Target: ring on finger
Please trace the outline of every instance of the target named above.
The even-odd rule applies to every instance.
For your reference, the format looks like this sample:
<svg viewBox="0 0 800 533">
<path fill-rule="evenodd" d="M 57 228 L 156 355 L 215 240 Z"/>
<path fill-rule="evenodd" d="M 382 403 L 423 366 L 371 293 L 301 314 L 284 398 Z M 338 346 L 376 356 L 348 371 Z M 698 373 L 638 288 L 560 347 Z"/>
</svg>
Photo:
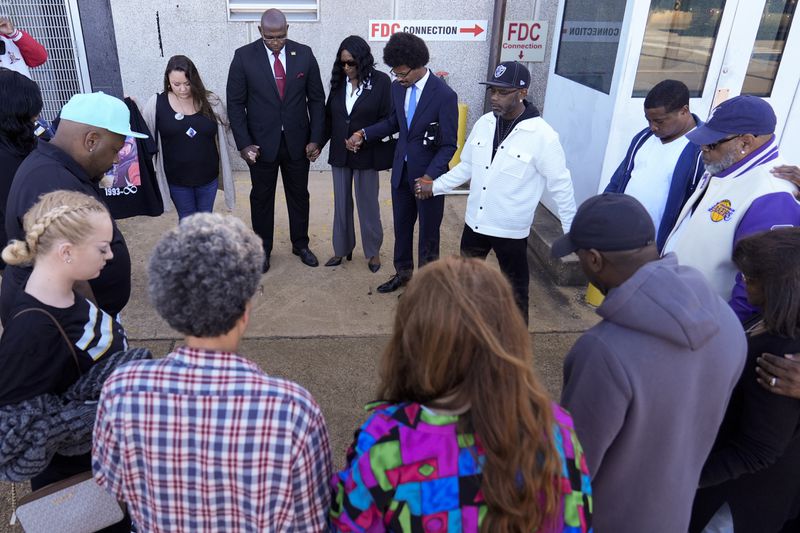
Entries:
<svg viewBox="0 0 800 533">
<path fill-rule="evenodd" d="M 769 386 L 771 387 L 775 387 L 777 384 L 778 378 L 773 376 L 769 381 Z"/>
</svg>

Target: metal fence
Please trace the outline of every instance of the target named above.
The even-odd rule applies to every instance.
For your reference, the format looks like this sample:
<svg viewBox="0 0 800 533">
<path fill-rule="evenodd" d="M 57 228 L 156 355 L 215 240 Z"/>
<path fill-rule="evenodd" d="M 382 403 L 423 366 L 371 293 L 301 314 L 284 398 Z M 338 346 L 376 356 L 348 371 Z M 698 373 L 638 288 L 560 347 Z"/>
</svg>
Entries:
<svg viewBox="0 0 800 533">
<path fill-rule="evenodd" d="M 39 84 L 45 104 L 41 115 L 48 120 L 54 119 L 63 105 L 75 94 L 89 89 L 88 71 L 83 63 L 84 53 L 76 0 L 0 0 L 0 13 L 9 16 L 17 27 L 29 33 L 47 49 L 48 59 L 44 64 L 31 70 L 31 76 Z"/>
</svg>

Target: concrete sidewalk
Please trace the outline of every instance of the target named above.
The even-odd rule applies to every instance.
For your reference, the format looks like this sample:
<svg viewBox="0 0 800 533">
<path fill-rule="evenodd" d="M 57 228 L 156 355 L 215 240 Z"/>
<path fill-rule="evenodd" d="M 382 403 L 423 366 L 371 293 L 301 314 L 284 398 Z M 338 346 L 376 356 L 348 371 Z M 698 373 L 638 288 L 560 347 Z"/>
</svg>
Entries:
<svg viewBox="0 0 800 533">
<path fill-rule="evenodd" d="M 282 186 L 277 187 L 274 249 L 271 258 L 271 270 L 263 277 L 264 295 L 257 298 L 248 331 L 240 352 L 257 363 L 268 373 L 296 381 L 312 393 L 323 410 L 329 429 L 334 466 L 341 467 L 354 431 L 364 419 L 362 406 L 373 399 L 378 373 L 377 364 L 390 334 L 399 292 L 387 295 L 377 293 L 376 288 L 393 274 L 392 259 L 393 242 L 391 204 L 388 173 L 382 173 L 380 197 L 384 239 L 381 271 L 371 274 L 359 243 L 352 261 L 333 268 L 308 268 L 291 253 L 286 206 Z M 583 290 L 555 286 L 544 273 L 533 268 L 530 293 L 530 330 L 534 343 L 535 365 L 545 384 L 556 399 L 560 389 L 563 356 L 581 332 L 598 321 L 593 311 L 583 303 Z M 146 263 L 158 238 L 178 221 L 173 211 L 157 218 L 141 217 L 119 221 L 132 256 L 132 297 L 123 314 L 123 322 L 132 346 L 148 347 L 157 358 L 168 353 L 180 338 L 153 310 L 147 298 Z M 311 196 L 310 245 L 322 264 L 332 255 L 331 228 L 333 213 L 333 194 L 330 172 L 310 172 L 309 187 Z M 451 196 L 446 199 L 441 234 L 441 255 L 457 254 L 462 230 L 466 196 Z M 239 172 L 236 179 L 238 204 L 233 213 L 249 223 L 249 175 Z M 16 530 L 7 526 L 10 509 L 8 484 L 0 484 L 0 532 Z M 222 196 L 218 194 L 216 212 L 226 212 Z M 493 255 L 488 260 L 497 265 Z"/>
<path fill-rule="evenodd" d="M 332 255 L 331 232 L 333 213 L 333 196 L 330 172 L 310 172 L 309 187 L 311 197 L 310 228 L 310 247 L 320 260 L 320 268 L 308 268 L 292 254 L 288 231 L 288 219 L 282 185 L 277 190 L 274 247 L 271 258 L 271 269 L 264 277 L 264 296 L 257 301 L 248 333 L 249 338 L 279 337 L 353 336 L 390 333 L 398 293 L 386 295 L 377 293 L 376 288 L 393 274 L 392 259 L 393 242 L 391 206 L 388 173 L 382 173 L 380 197 L 384 242 L 381 254 L 383 265 L 380 271 L 373 273 L 368 270 L 357 229 L 357 245 L 352 262 L 344 261 L 340 267 L 327 268 L 321 265 Z M 178 221 L 173 211 L 156 218 L 140 217 L 122 220 L 119 224 L 128 242 L 132 258 L 133 296 L 122 317 L 128 334 L 132 339 L 174 339 L 177 335 L 153 313 L 146 296 L 146 262 L 157 239 Z M 594 321 L 593 312 L 581 302 L 582 290 L 555 287 L 539 272 L 532 272 L 530 315 L 532 332 L 581 331 Z M 461 195 L 447 197 L 441 231 L 441 255 L 458 254 L 466 197 Z M 232 213 L 249 223 L 249 175 L 239 172 L 237 176 L 237 206 Z M 215 210 L 221 213 L 228 212 L 219 193 Z"/>
</svg>

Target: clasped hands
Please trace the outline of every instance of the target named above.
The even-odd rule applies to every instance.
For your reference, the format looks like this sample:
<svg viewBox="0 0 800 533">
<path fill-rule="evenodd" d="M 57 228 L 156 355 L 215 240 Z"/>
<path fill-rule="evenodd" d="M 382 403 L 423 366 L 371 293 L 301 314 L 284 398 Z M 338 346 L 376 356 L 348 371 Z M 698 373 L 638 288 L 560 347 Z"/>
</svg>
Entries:
<svg viewBox="0 0 800 533">
<path fill-rule="evenodd" d="M 345 140 L 346 149 L 351 152 L 356 153 L 360 148 L 364 141 L 364 137 L 360 130 L 353 133 L 349 138 Z"/>
<path fill-rule="evenodd" d="M 424 200 L 433 197 L 433 179 L 432 179 L 426 175 L 422 177 L 415 180 L 414 189 L 415 197 L 420 200 Z"/>
<path fill-rule="evenodd" d="M 249 165 L 255 164 L 260 154 L 260 146 L 256 145 L 248 145 L 240 151 L 240 156 Z M 321 151 L 319 147 L 316 143 L 310 143 L 306 146 L 305 151 L 306 157 L 313 163 L 319 156 Z"/>
</svg>

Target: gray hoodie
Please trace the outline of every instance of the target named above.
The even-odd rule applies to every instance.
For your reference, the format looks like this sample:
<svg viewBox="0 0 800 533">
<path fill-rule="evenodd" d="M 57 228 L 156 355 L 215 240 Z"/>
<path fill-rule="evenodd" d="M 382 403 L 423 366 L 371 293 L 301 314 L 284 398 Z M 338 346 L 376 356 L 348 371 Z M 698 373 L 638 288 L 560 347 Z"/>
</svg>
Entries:
<svg viewBox="0 0 800 533">
<path fill-rule="evenodd" d="M 747 344 L 741 324 L 729 306 L 712 289 L 697 269 L 678 265 L 676 256 L 672 254 L 644 266 L 621 286 L 611 291 L 596 312 L 604 319 L 580 337 L 566 357 L 562 403 L 571 413 L 592 475 L 594 533 L 670 533 L 687 531 L 691 509 L 702 466 L 710 451 L 726 409 L 730 395 L 744 366 Z"/>
</svg>

